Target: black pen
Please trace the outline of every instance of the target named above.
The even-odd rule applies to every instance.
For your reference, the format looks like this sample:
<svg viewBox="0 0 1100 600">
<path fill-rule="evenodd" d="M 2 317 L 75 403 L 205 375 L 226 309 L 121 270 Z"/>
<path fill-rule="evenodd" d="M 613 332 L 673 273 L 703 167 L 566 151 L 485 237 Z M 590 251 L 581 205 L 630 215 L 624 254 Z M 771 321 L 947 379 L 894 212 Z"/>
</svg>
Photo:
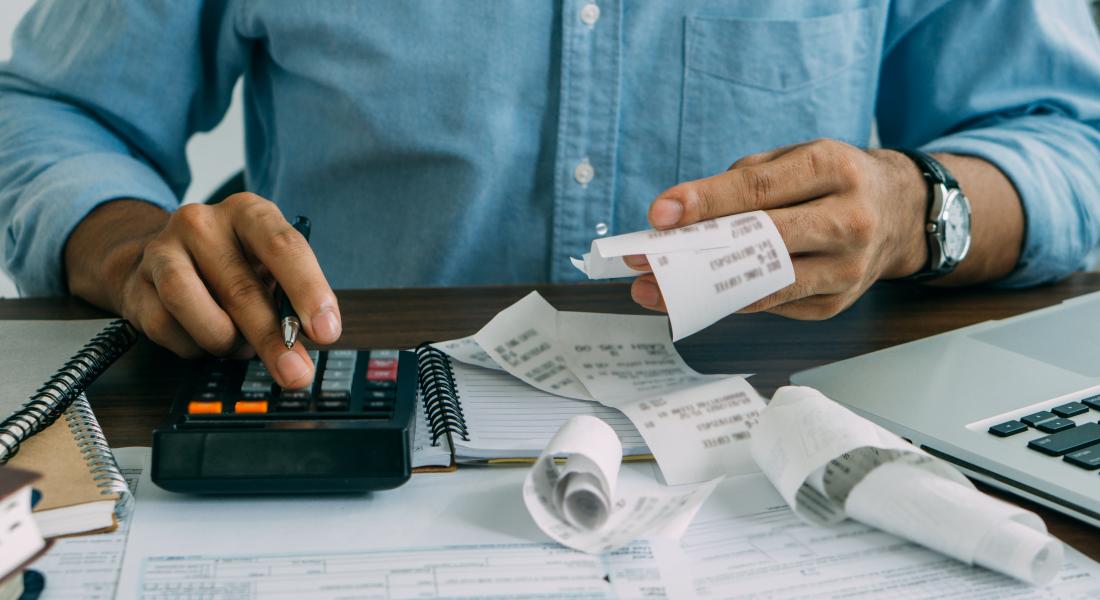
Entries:
<svg viewBox="0 0 1100 600">
<path fill-rule="evenodd" d="M 283 334 L 284 343 L 288 349 L 291 349 L 297 340 L 301 327 L 301 322 L 292 305 L 281 286 L 276 281 L 275 296 L 278 310 L 279 324 Z M 297 216 L 292 226 L 308 241 L 310 236 L 311 225 L 309 219 L 303 216 Z"/>
</svg>

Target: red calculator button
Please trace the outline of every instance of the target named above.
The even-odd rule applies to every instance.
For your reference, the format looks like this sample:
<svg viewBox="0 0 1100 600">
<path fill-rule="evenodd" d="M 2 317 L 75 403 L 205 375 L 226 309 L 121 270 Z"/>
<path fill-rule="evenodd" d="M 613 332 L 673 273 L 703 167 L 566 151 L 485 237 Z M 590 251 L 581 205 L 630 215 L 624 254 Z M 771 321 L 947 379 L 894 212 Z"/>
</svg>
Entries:
<svg viewBox="0 0 1100 600">
<path fill-rule="evenodd" d="M 220 414 L 222 411 L 222 403 L 219 401 L 191 401 L 188 405 L 188 414 Z"/>
<path fill-rule="evenodd" d="M 395 381 L 397 378 L 397 369 L 395 364 L 392 368 L 380 369 L 367 369 L 366 376 L 367 381 Z"/>
<path fill-rule="evenodd" d="M 392 358 L 371 358 L 368 362 L 368 369 L 391 369 L 396 368 L 397 360 Z"/>
</svg>

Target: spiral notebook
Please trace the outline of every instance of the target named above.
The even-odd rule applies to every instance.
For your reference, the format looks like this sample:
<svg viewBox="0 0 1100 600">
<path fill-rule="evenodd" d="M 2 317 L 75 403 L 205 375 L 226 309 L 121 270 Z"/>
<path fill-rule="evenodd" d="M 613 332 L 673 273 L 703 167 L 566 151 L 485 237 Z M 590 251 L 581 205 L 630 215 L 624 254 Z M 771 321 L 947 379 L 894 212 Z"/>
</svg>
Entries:
<svg viewBox="0 0 1100 600">
<path fill-rule="evenodd" d="M 0 416 L 7 416 L 0 423 L 0 462 L 39 473 L 43 477 L 34 486 L 43 496 L 33 512 L 44 538 L 113 529 L 132 503 L 132 498 L 83 390 L 136 341 L 137 333 L 124 321 L 101 320 L 69 321 L 0 321 L 0 337 L 11 351 L 0 352 Z"/>
<path fill-rule="evenodd" d="M 451 360 L 444 352 L 424 343 L 417 350 L 420 386 L 416 435 L 413 453 L 413 467 L 421 472 L 448 469 L 458 463 L 483 463 L 528 462 L 536 458 L 563 424 L 574 415 L 594 415 L 604 420 L 616 431 L 623 445 L 624 456 L 644 457 L 650 454 L 641 435 L 626 416 L 616 409 L 599 404 L 548 394 L 529 385 L 502 371 L 478 367 Z"/>
</svg>

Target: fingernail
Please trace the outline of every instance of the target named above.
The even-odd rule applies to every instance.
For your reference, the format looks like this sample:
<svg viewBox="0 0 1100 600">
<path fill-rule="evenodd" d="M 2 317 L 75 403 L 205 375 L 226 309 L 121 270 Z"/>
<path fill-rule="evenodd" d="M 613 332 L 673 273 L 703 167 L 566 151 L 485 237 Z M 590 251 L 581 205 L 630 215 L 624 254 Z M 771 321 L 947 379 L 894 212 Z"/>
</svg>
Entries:
<svg viewBox="0 0 1100 600">
<path fill-rule="evenodd" d="M 297 383 L 306 378 L 309 374 L 310 369 L 303 359 L 294 351 L 282 353 L 276 361 L 276 368 L 284 384 L 288 386 L 292 384 Z"/>
<path fill-rule="evenodd" d="M 318 336 L 318 341 L 324 343 L 330 343 L 335 341 L 340 337 L 341 331 L 341 325 L 334 312 L 325 308 L 324 310 L 313 317 L 312 324 L 314 330 L 314 334 Z"/>
<path fill-rule="evenodd" d="M 629 255 L 623 257 L 624 262 L 629 266 L 633 268 L 646 268 L 648 265 L 648 259 L 643 255 Z"/>
<path fill-rule="evenodd" d="M 669 227 L 678 223 L 682 217 L 684 211 L 683 204 L 677 200 L 667 199 L 659 199 L 654 202 L 651 212 L 652 224 L 656 227 Z"/>
<path fill-rule="evenodd" d="M 660 298 L 658 286 L 653 282 L 646 280 L 637 280 L 632 287 L 632 298 L 639 304 L 645 307 L 653 307 L 658 305 Z"/>
</svg>

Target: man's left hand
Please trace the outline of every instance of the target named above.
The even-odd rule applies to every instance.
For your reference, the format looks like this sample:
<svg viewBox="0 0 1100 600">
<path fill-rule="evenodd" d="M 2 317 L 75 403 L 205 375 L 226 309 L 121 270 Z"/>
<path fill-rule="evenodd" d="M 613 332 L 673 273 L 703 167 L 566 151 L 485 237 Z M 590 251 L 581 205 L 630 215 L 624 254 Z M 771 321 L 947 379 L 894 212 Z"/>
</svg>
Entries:
<svg viewBox="0 0 1100 600">
<path fill-rule="evenodd" d="M 820 140 L 743 157 L 722 174 L 677 185 L 660 194 L 649 209 L 649 220 L 656 229 L 679 227 L 723 216 L 764 209 L 775 224 L 792 257 L 796 283 L 748 306 L 740 312 L 766 311 L 798 319 L 826 319 L 852 305 L 876 280 L 904 277 L 918 271 L 928 258 L 924 227 L 927 210 L 927 185 L 915 164 L 903 154 L 887 150 L 866 151 L 834 140 Z M 639 276 L 632 286 L 632 298 L 644 307 L 664 311 L 665 305 L 653 274 Z M 634 269 L 649 270 L 644 255 L 624 259 Z"/>
</svg>

